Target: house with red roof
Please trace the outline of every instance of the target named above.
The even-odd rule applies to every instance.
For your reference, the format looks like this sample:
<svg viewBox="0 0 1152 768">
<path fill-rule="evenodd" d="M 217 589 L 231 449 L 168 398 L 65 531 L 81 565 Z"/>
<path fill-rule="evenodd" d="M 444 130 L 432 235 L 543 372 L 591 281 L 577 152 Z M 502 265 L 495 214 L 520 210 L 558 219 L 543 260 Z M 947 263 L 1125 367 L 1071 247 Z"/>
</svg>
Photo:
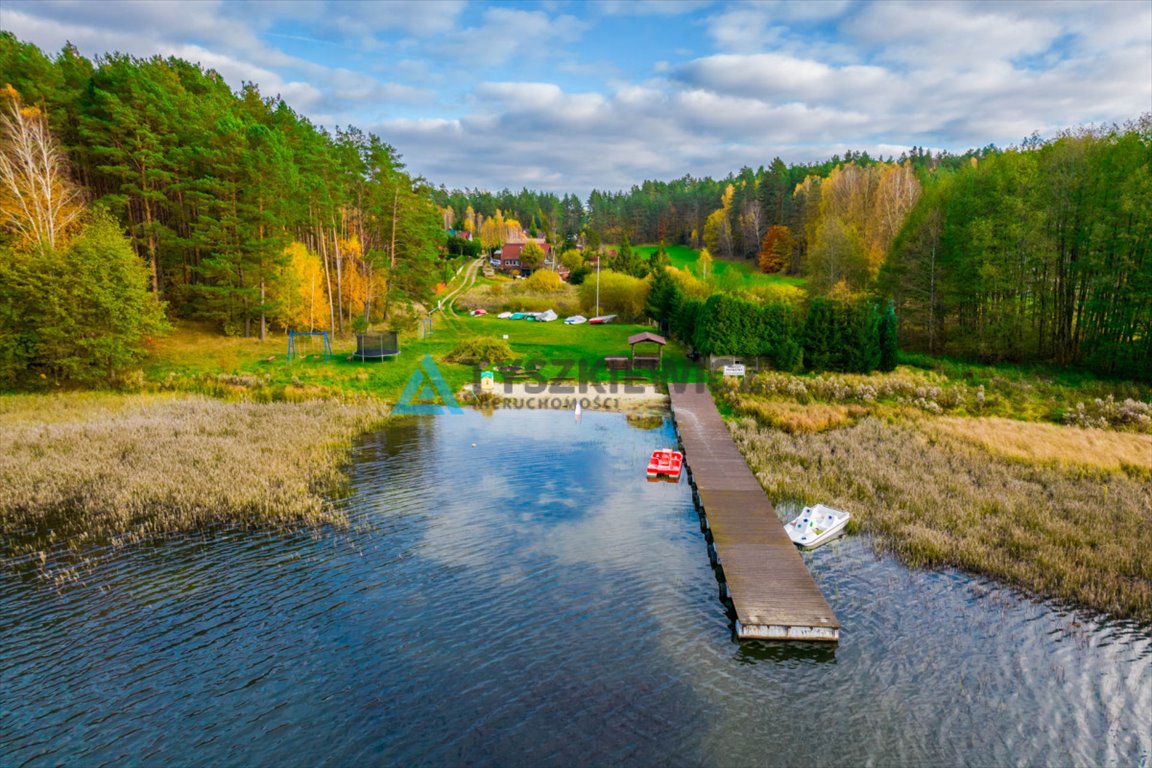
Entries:
<svg viewBox="0 0 1152 768">
<path fill-rule="evenodd" d="M 503 272 L 513 274 L 530 275 L 534 269 L 522 265 L 520 260 L 521 254 L 526 242 L 506 242 L 493 258 L 491 262 L 494 267 Z M 540 266 L 552 261 L 552 246 L 543 239 L 536 239 L 531 241 L 538 244 L 544 252 L 544 260 Z"/>
</svg>

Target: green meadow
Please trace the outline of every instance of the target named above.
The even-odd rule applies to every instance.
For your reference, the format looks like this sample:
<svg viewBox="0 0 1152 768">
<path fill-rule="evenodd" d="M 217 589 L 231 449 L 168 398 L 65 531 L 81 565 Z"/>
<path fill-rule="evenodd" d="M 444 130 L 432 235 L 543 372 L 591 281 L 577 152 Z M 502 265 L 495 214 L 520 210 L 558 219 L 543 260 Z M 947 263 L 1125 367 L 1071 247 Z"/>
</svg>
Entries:
<svg viewBox="0 0 1152 768">
<path fill-rule="evenodd" d="M 800 289 L 804 288 L 805 282 L 804 278 L 775 274 L 763 274 L 754 262 L 729 260 L 714 257 L 711 271 L 717 288 L 727 291 L 752 290 L 768 286 L 788 286 Z M 664 246 L 668 253 L 671 265 L 679 269 L 686 269 L 700 278 L 699 250 L 681 245 Z M 644 245 L 633 249 L 647 259 L 660 247 L 655 245 Z"/>
<path fill-rule="evenodd" d="M 506 341 L 515 356 L 509 363 L 538 369 L 535 376 L 547 379 L 585 377 L 604 382 L 614 375 L 605 369 L 604 357 L 629 355 L 628 336 L 653 328 L 640 324 L 566 325 L 560 320 L 549 323 L 502 320 L 493 315 L 448 317 L 437 312 L 433 317 L 430 335 L 418 332 L 401 335 L 401 355 L 380 361 L 354 359 L 355 340 L 334 339 L 330 358 L 325 361 L 321 338 L 296 339 L 298 358 L 288 361 L 286 335 L 273 333 L 265 341 L 222 337 L 200 324 L 181 322 L 170 336 L 157 342 L 140 384 L 143 389 L 202 393 L 215 397 L 263 402 L 300 401 L 321 398 L 355 401 L 368 398 L 396 402 L 420 360 L 429 354 L 454 393 L 477 377 L 474 366 L 447 363 L 443 359 L 465 339 L 483 337 Z M 694 380 L 702 375 L 702 367 L 689 361 L 682 346 L 671 339 L 663 351 L 665 374 L 676 380 Z M 650 373 L 639 372 L 631 375 L 652 377 Z"/>
</svg>

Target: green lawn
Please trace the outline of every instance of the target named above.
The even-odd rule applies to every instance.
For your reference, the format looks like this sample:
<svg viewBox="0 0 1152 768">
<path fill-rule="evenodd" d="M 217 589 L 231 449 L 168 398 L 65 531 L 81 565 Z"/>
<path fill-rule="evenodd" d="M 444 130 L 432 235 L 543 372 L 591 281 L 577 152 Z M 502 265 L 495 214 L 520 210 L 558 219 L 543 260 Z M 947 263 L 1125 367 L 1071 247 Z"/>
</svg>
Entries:
<svg viewBox="0 0 1152 768">
<path fill-rule="evenodd" d="M 719 287 L 725 290 L 749 289 L 770 285 L 784 285 L 804 289 L 805 279 L 777 274 L 762 274 L 754 263 L 745 261 L 732 261 L 714 258 L 712 271 Z M 682 269 L 686 268 L 699 277 L 698 259 L 700 251 L 683 245 L 666 246 L 672 266 Z M 637 246 L 635 250 L 646 259 L 659 248 L 655 245 Z"/>
<path fill-rule="evenodd" d="M 651 326 L 634 324 L 580 325 L 569 326 L 560 321 L 548 323 L 502 320 L 490 314 L 479 317 L 465 317 L 442 325 L 444 335 L 452 334 L 454 340 L 470 335 L 491 337 L 500 339 L 506 336 L 509 344 L 520 360 L 520 364 L 537 363 L 544 378 L 564 377 L 573 378 L 580 376 L 582 371 L 598 380 L 609 380 L 612 376 L 604 369 L 603 360 L 609 356 L 626 356 L 631 352 L 626 338 L 636 333 L 654 330 Z M 662 353 L 665 364 L 663 374 L 673 380 L 682 381 L 701 374 L 702 368 L 688 361 L 684 350 L 676 341 L 669 339 Z M 463 366 L 447 366 L 464 368 L 470 376 L 472 370 Z"/>
<path fill-rule="evenodd" d="M 145 369 L 145 383 L 153 389 L 202 392 L 216 396 L 261 400 L 302 400 L 317 397 L 398 399 L 420 360 L 429 354 L 454 392 L 475 378 L 472 366 L 445 363 L 443 358 L 468 336 L 508 337 L 508 342 L 516 356 L 515 364 L 539 366 L 538 379 L 590 377 L 604 382 L 613 378 L 603 365 L 604 357 L 629 355 L 628 336 L 652 328 L 648 326 L 624 324 L 566 326 L 560 321 L 549 323 L 503 320 L 492 316 L 449 318 L 436 313 L 429 339 L 406 333 L 401 339 L 401 355 L 382 361 L 361 361 L 353 358 L 354 338 L 333 340 L 333 355 L 325 362 L 321 339 L 297 340 L 298 359 L 286 360 L 287 340 L 283 333 L 270 334 L 266 341 L 224 337 L 203 325 L 181 321 L 170 335 L 158 341 Z M 666 362 L 663 375 L 679 382 L 703 375 L 701 368 L 688 360 L 682 347 L 670 339 L 662 354 Z"/>
</svg>

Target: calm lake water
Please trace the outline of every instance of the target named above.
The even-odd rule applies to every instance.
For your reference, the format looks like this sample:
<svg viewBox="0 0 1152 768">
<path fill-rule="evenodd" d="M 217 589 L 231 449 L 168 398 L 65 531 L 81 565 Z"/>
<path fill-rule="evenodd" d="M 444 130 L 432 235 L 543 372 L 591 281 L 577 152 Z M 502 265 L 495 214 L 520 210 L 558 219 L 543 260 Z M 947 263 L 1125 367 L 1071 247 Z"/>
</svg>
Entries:
<svg viewBox="0 0 1152 768">
<path fill-rule="evenodd" d="M 1007 765 L 1145 765 L 1152 745 L 1152 630 L 1030 600 L 991 582 L 952 572 L 910 571 L 889 558 L 877 558 L 865 537 L 848 537 L 804 557 L 844 627 L 839 646 L 735 644 L 686 483 L 645 483 L 643 469 L 649 451 L 675 440 L 670 424 L 640 430 L 616 414 L 503 411 L 404 420 L 364 439 L 356 451 L 348 530 L 292 534 L 221 532 L 104 554 L 82 582 L 59 589 L 5 572 L 0 575 L 0 765 L 518 766 Z"/>
</svg>

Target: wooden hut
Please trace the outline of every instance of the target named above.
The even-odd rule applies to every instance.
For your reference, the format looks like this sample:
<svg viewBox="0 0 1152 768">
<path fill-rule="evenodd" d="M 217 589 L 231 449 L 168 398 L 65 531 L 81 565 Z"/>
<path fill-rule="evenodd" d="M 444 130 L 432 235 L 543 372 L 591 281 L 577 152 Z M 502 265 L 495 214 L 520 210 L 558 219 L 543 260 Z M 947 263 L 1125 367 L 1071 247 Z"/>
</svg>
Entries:
<svg viewBox="0 0 1152 768">
<path fill-rule="evenodd" d="M 628 342 L 631 348 L 631 361 L 633 370 L 647 369 L 656 371 L 660 365 L 663 346 L 667 343 L 664 337 L 645 331 L 629 337 Z M 637 347 L 641 344 L 654 344 L 656 354 L 637 354 Z"/>
</svg>

